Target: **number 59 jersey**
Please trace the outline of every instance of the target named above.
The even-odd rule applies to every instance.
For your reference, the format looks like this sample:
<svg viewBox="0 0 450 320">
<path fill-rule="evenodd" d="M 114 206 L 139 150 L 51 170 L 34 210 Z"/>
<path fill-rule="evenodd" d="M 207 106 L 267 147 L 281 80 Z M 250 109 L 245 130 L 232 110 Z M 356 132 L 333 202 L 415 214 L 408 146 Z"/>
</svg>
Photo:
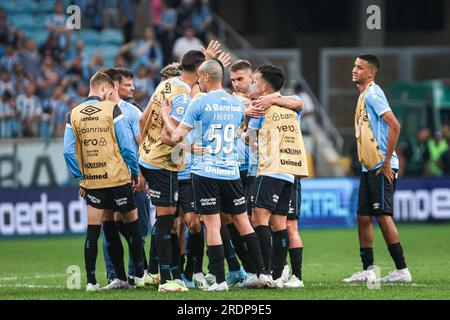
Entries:
<svg viewBox="0 0 450 320">
<path fill-rule="evenodd" d="M 224 180 L 234 180 L 239 178 L 239 169 L 238 156 L 236 151 L 237 137 L 237 132 L 245 118 L 243 105 L 237 98 L 221 89 L 219 90 L 211 91 L 203 95 L 199 95 L 193 99 L 186 112 L 181 122 L 192 128 L 194 132 L 192 137 L 195 143 L 208 149 L 206 153 L 201 156 L 199 155 L 193 157 L 191 172 L 194 174 L 210 178 Z"/>
</svg>

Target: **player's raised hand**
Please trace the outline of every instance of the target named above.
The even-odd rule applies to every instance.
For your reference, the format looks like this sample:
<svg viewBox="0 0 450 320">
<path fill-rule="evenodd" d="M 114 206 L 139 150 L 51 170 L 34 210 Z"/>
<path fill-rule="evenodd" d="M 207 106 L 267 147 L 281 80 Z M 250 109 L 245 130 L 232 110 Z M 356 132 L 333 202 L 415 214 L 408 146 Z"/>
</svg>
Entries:
<svg viewBox="0 0 450 320">
<path fill-rule="evenodd" d="M 191 153 L 195 155 L 202 155 L 210 152 L 211 148 L 209 146 L 207 147 L 202 147 L 199 145 L 194 143 L 194 144 L 191 145 Z"/>
<path fill-rule="evenodd" d="M 219 49 L 221 45 L 219 41 L 215 40 L 211 40 L 206 49 L 203 47 L 201 47 L 202 51 L 204 54 L 206 59 L 211 59 L 216 57 L 221 51 Z"/>
<path fill-rule="evenodd" d="M 224 67 L 231 65 L 231 55 L 227 52 L 221 52 L 218 57 L 218 61 L 219 59 L 222 63 Z"/>
</svg>

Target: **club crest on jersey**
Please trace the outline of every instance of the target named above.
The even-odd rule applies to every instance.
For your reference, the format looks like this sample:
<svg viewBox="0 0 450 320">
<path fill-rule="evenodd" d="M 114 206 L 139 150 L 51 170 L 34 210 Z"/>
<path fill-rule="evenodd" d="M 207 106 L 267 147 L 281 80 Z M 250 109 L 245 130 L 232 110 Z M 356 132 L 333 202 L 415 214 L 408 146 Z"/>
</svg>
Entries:
<svg viewBox="0 0 450 320">
<path fill-rule="evenodd" d="M 179 115 L 183 115 L 184 111 L 184 107 L 180 107 L 182 106 L 176 108 L 176 114 Z"/>
</svg>

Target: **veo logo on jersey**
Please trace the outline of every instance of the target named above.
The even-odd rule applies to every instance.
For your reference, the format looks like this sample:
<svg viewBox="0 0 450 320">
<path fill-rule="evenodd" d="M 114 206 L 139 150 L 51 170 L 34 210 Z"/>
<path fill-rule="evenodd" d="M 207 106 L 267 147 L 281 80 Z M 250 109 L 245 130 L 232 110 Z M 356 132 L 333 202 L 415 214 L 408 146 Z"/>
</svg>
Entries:
<svg viewBox="0 0 450 320">
<path fill-rule="evenodd" d="M 101 147 L 107 146 L 107 142 L 105 138 L 103 136 L 100 140 L 94 139 L 89 139 L 83 140 L 83 145 L 87 147 L 92 145 L 93 146 L 103 146 Z"/>
<path fill-rule="evenodd" d="M 84 114 L 86 115 L 91 116 L 92 116 L 92 115 L 101 111 L 102 110 L 98 108 L 93 106 L 88 106 L 84 108 L 79 112 Z"/>
</svg>

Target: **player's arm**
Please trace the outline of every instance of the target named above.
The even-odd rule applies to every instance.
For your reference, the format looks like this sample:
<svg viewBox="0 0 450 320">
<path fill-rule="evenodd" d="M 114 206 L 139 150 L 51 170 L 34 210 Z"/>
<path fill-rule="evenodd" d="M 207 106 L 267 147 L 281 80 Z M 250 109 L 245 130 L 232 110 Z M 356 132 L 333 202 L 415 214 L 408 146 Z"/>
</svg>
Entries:
<svg viewBox="0 0 450 320">
<path fill-rule="evenodd" d="M 68 168 L 71 173 L 78 182 L 80 182 L 83 180 L 83 176 L 79 167 L 76 156 L 76 145 L 75 147 L 76 141 L 75 134 L 71 125 L 70 120 L 70 112 L 67 116 L 67 121 L 64 136 L 64 143 L 63 152 L 65 161 Z"/>
<path fill-rule="evenodd" d="M 401 127 L 391 109 L 386 98 L 382 93 L 369 89 L 369 91 L 366 95 L 366 108 L 371 108 L 375 113 L 378 116 L 388 125 L 388 143 L 387 148 L 383 165 L 377 170 L 376 175 L 383 173 L 387 180 L 392 184 L 394 177 L 394 172 L 391 167 L 391 162 L 392 156 L 397 144 L 400 133 Z"/>
<path fill-rule="evenodd" d="M 391 167 L 391 162 L 392 156 L 397 144 L 398 140 L 400 134 L 401 126 L 392 111 L 388 111 L 383 114 L 381 118 L 389 127 L 388 132 L 388 141 L 386 153 L 384 162 L 381 168 L 376 173 L 382 172 L 391 184 L 394 178 L 394 172 Z"/>
<path fill-rule="evenodd" d="M 296 111 L 297 110 L 302 110 L 303 106 L 300 96 L 293 95 L 295 96 L 281 96 L 277 97 L 269 96 L 263 96 L 253 102 L 253 106 L 258 109 L 266 110 L 268 108 L 273 105 L 277 105 L 281 107 Z"/>
<path fill-rule="evenodd" d="M 138 159 L 137 159 L 135 150 L 132 149 L 132 142 L 130 139 L 129 135 L 126 134 L 127 131 L 122 114 L 119 107 L 116 105 L 113 112 L 114 120 L 114 129 L 117 142 L 119 146 L 120 152 L 125 162 L 130 169 L 132 177 L 138 177 L 139 175 Z M 134 179 L 135 181 L 138 179 Z"/>
</svg>

